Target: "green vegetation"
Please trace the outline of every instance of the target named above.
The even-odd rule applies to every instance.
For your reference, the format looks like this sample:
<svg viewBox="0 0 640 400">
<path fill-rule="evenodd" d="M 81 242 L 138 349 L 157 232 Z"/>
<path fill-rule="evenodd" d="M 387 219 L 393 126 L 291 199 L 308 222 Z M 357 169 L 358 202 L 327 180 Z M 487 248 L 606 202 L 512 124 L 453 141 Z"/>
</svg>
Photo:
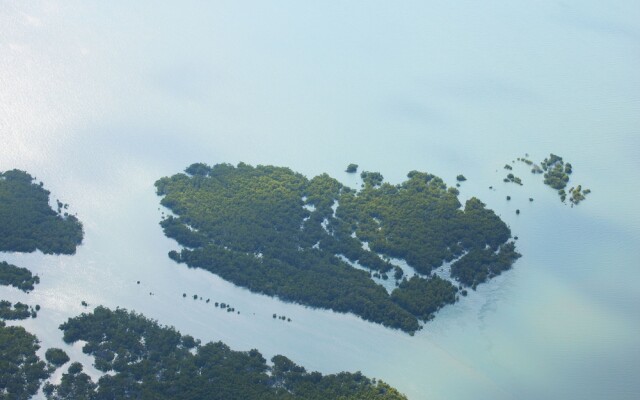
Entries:
<svg viewBox="0 0 640 400">
<path fill-rule="evenodd" d="M 36 356 L 36 352 L 39 348 L 37 338 L 19 326 L 6 327 L 4 322 L 0 321 L 0 399 L 28 399 L 35 395 L 43 380 L 49 376 L 45 363 Z"/>
<path fill-rule="evenodd" d="M 541 164 L 544 171 L 544 183 L 549 186 L 557 190 L 561 190 L 565 188 L 569 179 L 569 175 L 571 172 L 571 168 L 566 169 L 562 158 L 554 154 L 550 154 L 550 157 L 545 159 Z"/>
<path fill-rule="evenodd" d="M 58 367 L 64 364 L 70 360 L 69 356 L 67 354 L 64 350 L 57 348 L 49 348 L 45 353 L 45 359 L 51 364 L 56 367 Z"/>
<path fill-rule="evenodd" d="M 385 184 L 379 172 L 362 172 L 364 187 L 358 193 L 325 174 L 309 179 L 286 168 L 267 166 L 254 167 L 241 163 L 236 167 L 223 163 L 212 167 L 197 163 L 186 169 L 197 174 L 180 174 L 160 179 L 156 184 L 158 194 L 163 197 L 161 202 L 175 214 L 160 221 L 165 233 L 185 247 L 181 252 L 170 252 L 170 258 L 191 267 L 206 269 L 237 285 L 284 300 L 358 315 L 364 319 L 412 333 L 421 328 L 418 320 L 425 320 L 441 307 L 452 302 L 457 290 L 453 285 L 446 291 L 440 282 L 428 284 L 419 280 L 400 285 L 390 294 L 371 279 L 370 274 L 388 278 L 394 267 L 386 257 L 402 258 L 428 281 L 432 270 L 457 258 L 464 259 L 471 250 L 488 248 L 498 252 L 510 238 L 509 228 L 477 198 L 469 199 L 462 210 L 455 188 L 448 188 L 439 177 L 413 170 L 408 175 L 408 180 L 398 185 Z M 349 263 L 356 262 L 370 272 L 354 268 Z M 424 297 L 409 301 L 409 297 Z"/>
<path fill-rule="evenodd" d="M 533 162 L 527 158 L 517 158 L 517 160 L 522 162 L 530 166 L 534 165 L 533 164 Z"/>
<path fill-rule="evenodd" d="M 33 290 L 35 284 L 38 284 L 40 280 L 38 276 L 33 276 L 29 270 L 25 268 L 21 268 L 3 261 L 0 264 L 0 285 L 10 285 L 26 292 Z"/>
<path fill-rule="evenodd" d="M 88 375 L 82 372 L 83 368 L 81 363 L 75 362 L 69 366 L 67 373 L 63 374 L 60 384 L 55 386 L 50 383 L 46 383 L 43 388 L 43 392 L 49 400 L 90 400 L 97 399 L 96 392 L 97 386 Z"/>
<path fill-rule="evenodd" d="M 467 180 L 465 176 L 461 174 L 459 175 L 457 175 L 456 179 L 458 182 L 462 182 Z"/>
<path fill-rule="evenodd" d="M 510 182 L 515 183 L 522 186 L 522 182 L 520 178 L 516 176 L 515 176 L 511 173 L 509 173 L 506 178 L 503 179 L 504 182 Z"/>
<path fill-rule="evenodd" d="M 504 169 L 511 170 L 513 169 L 511 165 L 507 164 L 505 164 Z"/>
<path fill-rule="evenodd" d="M 49 206 L 49 192 L 43 188 L 43 183 L 36 184 L 27 172 L 16 170 L 0 173 L 0 251 L 32 252 L 38 250 L 46 254 L 74 254 L 83 237 L 82 225 L 76 217 L 68 214 L 68 205 L 57 200 L 57 212 Z M 0 399 L 28 399 L 35 395 L 43 380 L 48 378 L 50 371 L 35 353 L 39 348 L 37 338 L 20 327 L 6 327 L 4 322 L 0 321 Z M 28 270 L 0 261 L 0 284 L 13 286 L 26 292 L 33 290 L 39 279 Z M 13 305 L 8 301 L 0 299 L 0 320 L 36 318 L 40 306 L 31 307 L 19 302 Z M 68 361 L 68 357 L 61 349 L 49 349 L 46 354 L 47 360 L 55 366 Z"/>
<path fill-rule="evenodd" d="M 515 246 L 512 241 L 500 246 L 499 252 L 490 248 L 482 249 L 476 248 L 470 251 L 462 258 L 454 262 L 451 266 L 451 275 L 464 285 L 470 286 L 475 289 L 477 285 L 486 281 L 506 270 L 510 269 L 511 266 L 521 255 L 515 251 Z"/>
<path fill-rule="evenodd" d="M 0 300 L 0 319 L 9 320 L 13 320 L 26 319 L 30 317 L 35 318 L 37 314 L 36 310 L 26 304 L 19 302 L 16 303 L 12 306 L 11 302 L 4 300 Z"/>
<path fill-rule="evenodd" d="M 541 174 L 544 172 L 542 168 L 538 165 L 534 163 L 530 159 L 526 158 L 522 157 L 524 158 L 517 158 L 518 161 L 522 162 L 531 167 L 531 173 L 536 174 Z"/>
<path fill-rule="evenodd" d="M 374 186 L 378 186 L 382 184 L 384 178 L 383 177 L 379 172 L 373 172 L 363 171 L 361 174 L 361 178 L 362 178 L 365 185 Z"/>
<path fill-rule="evenodd" d="M 550 156 L 541 163 L 543 170 L 546 171 L 544 175 L 544 183 L 549 186 L 557 190 L 560 198 L 562 202 L 565 202 L 567 195 L 565 189 L 573 171 L 572 163 L 564 162 L 563 158 L 554 154 L 550 154 Z M 582 185 L 569 189 L 569 199 L 572 205 L 576 205 L 586 199 L 586 195 L 590 193 L 589 189 L 582 190 Z"/>
<path fill-rule="evenodd" d="M 551 153 L 548 157 L 543 160 L 539 166 L 526 158 L 518 158 L 518 161 L 522 162 L 532 167 L 531 173 L 540 174 L 544 173 L 544 183 L 557 191 L 559 197 L 562 202 L 566 201 L 568 195 L 572 206 L 578 204 L 585 199 L 590 190 L 582 190 L 581 185 L 569 189 L 569 193 L 565 190 L 573 170 L 572 164 L 563 160 L 563 158 L 555 154 Z M 510 179 L 505 178 L 505 182 Z M 534 201 L 531 197 L 529 200 Z"/>
<path fill-rule="evenodd" d="M 565 202 L 566 198 L 566 193 L 564 189 L 560 189 L 558 192 L 558 194 L 562 202 Z"/>
<path fill-rule="evenodd" d="M 449 281 L 434 275 L 430 279 L 414 276 L 410 279 L 402 282 L 399 287 L 402 290 L 396 290 L 391 294 L 392 299 L 421 320 L 428 321 L 434 318 L 435 314 L 443 305 L 455 303 L 457 290 L 455 286 Z"/>
<path fill-rule="evenodd" d="M 340 373 L 333 375 L 323 375 L 317 372 L 308 372 L 285 357 L 278 354 L 271 359 L 273 366 L 269 366 L 257 350 L 242 352 L 232 350 L 221 342 L 203 344 L 189 336 L 183 336 L 173 328 L 163 327 L 143 316 L 120 309 L 114 311 L 98 306 L 92 314 L 83 314 L 61 325 L 65 342 L 87 341 L 82 351 L 95 357 L 95 366 L 98 370 L 110 373 L 104 375 L 95 383 L 83 372 L 80 365 L 72 364 L 59 385 L 46 384 L 44 391 L 48 399 L 90 399 L 94 400 L 128 398 L 151 399 L 298 399 L 355 399 L 398 400 L 406 398 L 384 382 L 372 380 L 359 373 Z"/>
<path fill-rule="evenodd" d="M 574 188 L 573 187 L 569 190 L 570 196 L 571 194 L 570 201 L 572 205 L 576 205 L 580 203 L 582 201 L 586 199 L 586 195 L 590 194 L 590 189 L 585 189 L 583 190 L 581 185 L 578 185 L 578 186 Z"/>
<path fill-rule="evenodd" d="M 345 172 L 350 173 L 356 173 L 358 168 L 358 165 L 352 163 L 348 165 Z"/>
<path fill-rule="evenodd" d="M 27 172 L 16 170 L 12 170 L 0 174 L 0 251 L 32 252 L 38 249 L 47 254 L 73 254 L 83 238 L 82 225 L 76 217 L 62 211 L 68 206 L 58 201 L 58 212 L 54 211 L 49 205 L 49 192 L 42 187 L 42 183 L 36 184 Z"/>
</svg>

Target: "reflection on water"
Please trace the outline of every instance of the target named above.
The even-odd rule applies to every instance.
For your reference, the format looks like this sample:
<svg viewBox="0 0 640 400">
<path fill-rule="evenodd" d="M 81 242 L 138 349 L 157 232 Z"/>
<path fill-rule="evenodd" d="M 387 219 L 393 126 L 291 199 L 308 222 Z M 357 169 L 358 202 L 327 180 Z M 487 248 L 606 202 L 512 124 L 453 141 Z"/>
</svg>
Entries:
<svg viewBox="0 0 640 400">
<path fill-rule="evenodd" d="M 4 259 L 39 273 L 42 283 L 29 295 L 7 287 L 0 288 L 0 298 L 42 305 L 38 318 L 22 323 L 48 346 L 63 346 L 58 324 L 86 310 L 80 302 L 133 309 L 202 339 L 224 341 L 235 349 L 257 348 L 268 357 L 281 352 L 310 369 L 328 372 L 355 370 L 384 379 L 414 399 L 638 398 L 640 365 L 638 265 L 640 250 L 638 199 L 639 116 L 636 38 L 639 9 L 631 2 L 609 7 L 582 2 L 540 5 L 433 4 L 411 3 L 402 7 L 368 2 L 309 6 L 294 1 L 275 4 L 185 3 L 178 8 L 141 3 L 134 6 L 46 2 L 0 6 L 0 170 L 23 167 L 38 178 L 85 223 L 86 239 L 74 257 L 6 254 Z M 349 316 L 284 303 L 237 288 L 211 274 L 173 263 L 165 255 L 177 245 L 164 237 L 158 224 L 162 215 L 152 182 L 196 162 L 240 162 L 285 165 L 311 176 L 326 172 L 352 187 L 360 187 L 359 177 L 342 172 L 351 161 L 368 170 L 379 170 L 389 181 L 400 182 L 411 169 L 432 172 L 454 185 L 456 174 L 465 173 L 460 200 L 477 195 L 510 224 L 523 256 L 511 270 L 444 310 L 414 338 Z M 525 185 L 503 184 L 503 164 L 527 152 L 537 162 L 554 151 L 574 165 L 573 179 L 594 190 L 584 203 L 570 209 L 522 165 L 513 168 Z M 241 314 L 228 313 L 191 298 L 193 294 L 232 304 Z M 272 313 L 291 317 L 291 324 L 272 319 Z M 73 358 L 87 361 L 78 349 L 71 349 Z"/>
</svg>

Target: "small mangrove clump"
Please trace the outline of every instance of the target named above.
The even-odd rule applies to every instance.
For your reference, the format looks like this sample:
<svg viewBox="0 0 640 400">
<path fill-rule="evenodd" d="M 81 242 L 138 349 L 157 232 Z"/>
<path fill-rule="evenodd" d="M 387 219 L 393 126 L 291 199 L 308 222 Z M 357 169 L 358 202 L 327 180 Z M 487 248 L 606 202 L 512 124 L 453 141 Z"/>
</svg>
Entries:
<svg viewBox="0 0 640 400">
<path fill-rule="evenodd" d="M 507 183 L 510 182 L 515 183 L 522 186 L 523 185 L 521 180 L 519 177 L 515 176 L 511 173 L 509 173 L 506 178 L 503 179 L 503 181 Z"/>
<path fill-rule="evenodd" d="M 572 164 L 564 161 L 562 157 L 552 153 L 538 165 L 527 158 L 518 158 L 517 160 L 526 164 L 532 167 L 531 172 L 534 174 L 543 174 L 544 180 L 544 184 L 556 190 L 561 201 L 565 202 L 568 196 L 572 206 L 578 204 L 586 198 L 586 196 L 591 191 L 587 189 L 583 190 L 581 185 L 570 188 L 567 194 L 566 188 L 573 170 Z M 506 182 L 510 181 L 515 182 L 518 178 L 510 174 L 503 180 Z M 505 169 L 511 169 L 509 165 L 505 165 Z M 533 198 L 529 198 L 529 202 L 533 202 Z"/>
<path fill-rule="evenodd" d="M 570 168 L 566 168 L 563 158 L 552 153 L 549 158 L 546 158 L 541 164 L 544 171 L 544 183 L 549 186 L 557 190 L 561 190 L 565 188 L 569 179 L 569 175 L 572 171 L 571 165 L 567 163 Z"/>
<path fill-rule="evenodd" d="M 570 195 L 571 193 L 570 201 L 572 205 L 576 205 L 580 203 L 582 201 L 586 199 L 586 195 L 590 193 L 590 189 L 585 189 L 583 190 L 581 185 L 578 185 L 578 186 L 574 188 L 572 187 L 569 191 Z"/>
</svg>

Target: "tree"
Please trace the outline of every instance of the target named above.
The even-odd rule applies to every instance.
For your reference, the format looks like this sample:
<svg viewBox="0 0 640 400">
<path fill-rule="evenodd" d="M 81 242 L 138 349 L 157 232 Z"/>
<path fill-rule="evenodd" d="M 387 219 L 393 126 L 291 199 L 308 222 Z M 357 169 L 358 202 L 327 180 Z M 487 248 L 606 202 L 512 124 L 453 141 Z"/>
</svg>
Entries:
<svg viewBox="0 0 640 400">
<path fill-rule="evenodd" d="M 45 353 L 45 357 L 48 362 L 54 366 L 58 367 L 64 364 L 70 360 L 69 356 L 62 349 L 56 348 L 49 348 Z"/>
</svg>

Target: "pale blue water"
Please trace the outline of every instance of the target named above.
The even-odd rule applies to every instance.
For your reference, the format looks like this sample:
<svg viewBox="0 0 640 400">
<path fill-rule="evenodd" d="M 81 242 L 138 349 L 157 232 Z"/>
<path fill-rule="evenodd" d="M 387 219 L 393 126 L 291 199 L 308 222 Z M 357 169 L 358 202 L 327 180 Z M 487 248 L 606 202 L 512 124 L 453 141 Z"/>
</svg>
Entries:
<svg viewBox="0 0 640 400">
<path fill-rule="evenodd" d="M 54 197 L 67 202 L 85 224 L 86 240 L 75 256 L 5 255 L 5 259 L 37 271 L 43 282 L 28 296 L 10 288 L 0 288 L 0 297 L 41 304 L 39 318 L 23 323 L 48 346 L 64 346 L 57 325 L 84 310 L 79 301 L 131 308 L 205 340 L 223 340 L 236 349 L 257 348 L 268 357 L 281 352 L 310 369 L 331 372 L 354 369 L 389 382 L 414 399 L 640 399 L 640 239 L 637 207 L 640 155 L 640 6 L 634 1 L 594 2 L 414 2 L 342 1 L 312 5 L 297 1 L 253 2 L 161 2 L 0 2 L 0 170 L 22 167 L 44 181 Z M 341 172 L 350 161 L 380 172 L 392 182 L 400 182 L 409 170 L 418 169 L 439 175 L 452 185 L 460 172 L 469 179 L 461 187 L 461 197 L 479 196 L 511 226 L 523 256 L 510 271 L 444 311 L 414 338 L 349 316 L 283 303 L 239 289 L 208 273 L 177 266 L 165 256 L 176 244 L 164 237 L 158 225 L 161 213 L 153 188 L 155 179 L 181 170 L 192 162 L 240 162 L 285 165 L 311 176 L 325 171 L 356 188 L 358 180 Z M 556 195 L 522 166 L 515 167 L 525 186 L 503 185 L 503 164 L 527 153 L 537 161 L 553 151 L 574 164 L 573 180 L 594 192 L 576 208 L 561 205 Z M 181 299 L 184 292 L 231 303 L 242 315 L 225 314 L 207 304 Z M 274 312 L 292 317 L 291 325 L 272 320 Z M 77 349 L 69 351 L 76 359 L 86 360 Z"/>
</svg>

